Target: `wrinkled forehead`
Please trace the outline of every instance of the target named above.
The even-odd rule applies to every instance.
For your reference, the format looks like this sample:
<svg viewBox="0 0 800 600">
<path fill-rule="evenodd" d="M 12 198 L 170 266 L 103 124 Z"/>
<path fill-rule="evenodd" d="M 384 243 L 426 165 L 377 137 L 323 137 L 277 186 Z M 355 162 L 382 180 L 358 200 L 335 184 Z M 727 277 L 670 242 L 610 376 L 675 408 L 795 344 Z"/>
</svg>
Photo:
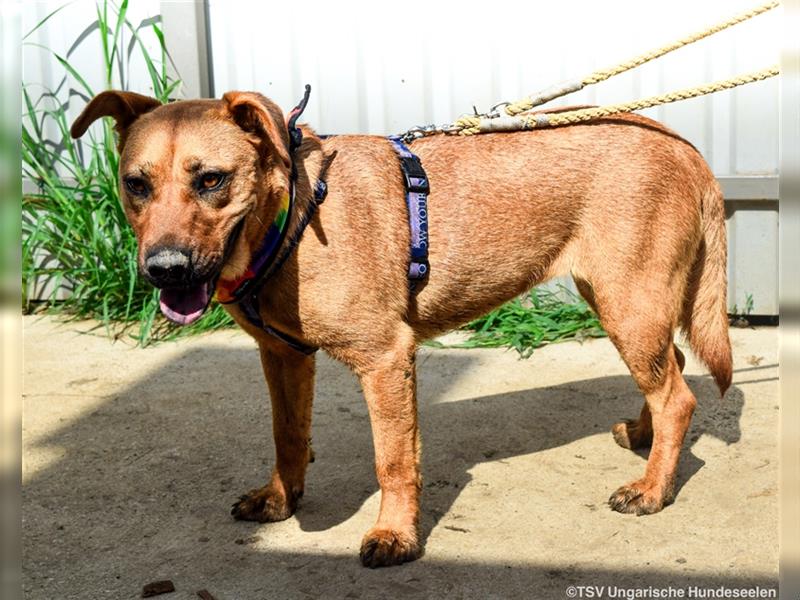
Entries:
<svg viewBox="0 0 800 600">
<path fill-rule="evenodd" d="M 218 102 L 205 101 L 168 104 L 142 116 L 130 128 L 121 159 L 123 172 L 140 172 L 151 177 L 163 176 L 169 173 L 176 176 L 183 172 L 192 172 L 208 169 L 232 170 L 237 166 L 251 162 L 255 156 L 255 151 L 246 134 L 234 123 L 225 116 Z"/>
</svg>

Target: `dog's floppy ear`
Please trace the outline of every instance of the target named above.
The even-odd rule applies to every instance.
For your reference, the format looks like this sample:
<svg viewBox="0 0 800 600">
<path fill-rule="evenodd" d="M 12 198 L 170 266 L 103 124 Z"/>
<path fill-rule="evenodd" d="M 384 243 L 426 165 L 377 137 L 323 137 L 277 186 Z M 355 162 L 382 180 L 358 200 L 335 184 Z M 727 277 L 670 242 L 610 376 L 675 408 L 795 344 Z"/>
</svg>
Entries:
<svg viewBox="0 0 800 600">
<path fill-rule="evenodd" d="M 289 142 L 288 133 L 283 123 L 283 116 L 279 108 L 260 94 L 252 92 L 241 92 L 234 91 L 224 94 L 223 99 L 227 104 L 227 108 L 234 121 L 245 131 L 255 134 L 267 145 L 267 149 L 275 153 L 288 169 L 292 166 L 288 148 Z"/>
<path fill-rule="evenodd" d="M 120 135 L 120 148 L 122 145 L 125 131 L 138 117 L 162 105 L 157 99 L 132 92 L 109 90 L 99 94 L 92 99 L 75 121 L 70 129 L 71 137 L 77 138 L 83 135 L 92 123 L 101 117 L 110 116 L 114 118 L 116 122 L 115 128 Z"/>
</svg>

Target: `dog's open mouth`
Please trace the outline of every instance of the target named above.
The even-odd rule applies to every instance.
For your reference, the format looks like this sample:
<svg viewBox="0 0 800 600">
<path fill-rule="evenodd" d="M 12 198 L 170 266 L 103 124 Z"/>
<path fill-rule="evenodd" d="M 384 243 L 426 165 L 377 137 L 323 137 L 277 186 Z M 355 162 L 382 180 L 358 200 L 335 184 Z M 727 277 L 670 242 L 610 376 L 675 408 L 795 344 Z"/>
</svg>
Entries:
<svg viewBox="0 0 800 600">
<path fill-rule="evenodd" d="M 208 307 L 214 295 L 219 277 L 223 266 L 229 257 L 236 241 L 241 233 L 244 221 L 243 216 L 234 227 L 226 242 L 222 260 L 216 270 L 216 274 L 206 281 L 194 286 L 181 288 L 161 288 L 160 293 L 160 309 L 166 318 L 179 325 L 188 325 L 198 320 L 204 313 Z"/>
<path fill-rule="evenodd" d="M 170 321 L 182 325 L 188 325 L 198 320 L 203 314 L 207 308 L 213 295 L 214 287 L 211 282 L 205 282 L 197 286 L 183 289 L 160 289 L 160 307 L 162 312 Z"/>
</svg>

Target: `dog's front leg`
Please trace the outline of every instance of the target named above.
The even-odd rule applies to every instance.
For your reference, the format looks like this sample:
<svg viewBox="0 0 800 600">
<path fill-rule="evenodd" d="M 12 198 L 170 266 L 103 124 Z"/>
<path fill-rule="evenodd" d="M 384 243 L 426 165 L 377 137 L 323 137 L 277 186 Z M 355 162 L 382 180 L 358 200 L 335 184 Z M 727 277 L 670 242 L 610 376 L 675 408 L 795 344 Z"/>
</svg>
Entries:
<svg viewBox="0 0 800 600">
<path fill-rule="evenodd" d="M 260 343 L 261 360 L 271 399 L 276 461 L 269 483 L 264 487 L 252 490 L 233 505 L 232 514 L 237 519 L 265 522 L 288 519 L 295 511 L 298 499 L 302 496 L 307 465 L 313 460 L 310 438 L 314 384 L 315 360 L 313 356 L 307 356 L 288 348 L 277 350 L 270 342 Z"/>
<path fill-rule="evenodd" d="M 381 489 L 380 512 L 375 526 L 367 532 L 362 542 L 360 555 L 363 565 L 370 567 L 388 566 L 414 560 L 421 555 L 421 546 L 418 538 L 419 500 L 421 485 L 419 466 L 420 447 L 417 416 L 415 360 L 415 345 L 412 339 L 395 342 L 391 350 L 378 359 L 378 363 L 359 373 L 369 411 L 373 435 L 377 478 Z"/>
</svg>

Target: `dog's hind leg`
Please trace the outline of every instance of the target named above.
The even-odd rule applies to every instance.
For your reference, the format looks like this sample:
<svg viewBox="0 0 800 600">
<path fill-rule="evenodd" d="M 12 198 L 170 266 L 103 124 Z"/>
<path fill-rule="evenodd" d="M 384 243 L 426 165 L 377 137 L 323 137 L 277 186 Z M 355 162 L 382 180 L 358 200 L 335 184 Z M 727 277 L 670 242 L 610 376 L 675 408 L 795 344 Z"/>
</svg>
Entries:
<svg viewBox="0 0 800 600">
<path fill-rule="evenodd" d="M 615 442 L 622 447 L 633 450 L 651 446 L 653 438 L 652 416 L 647 402 L 645 401 L 640 412 L 638 419 L 628 419 L 615 423 L 612 427 L 612 432 Z M 595 313 L 599 314 L 592 288 L 584 279 L 575 276 L 576 287 Z M 685 368 L 685 358 L 681 350 L 673 343 L 673 350 L 680 372 Z"/>
<path fill-rule="evenodd" d="M 685 382 L 672 352 L 667 351 L 663 365 L 663 374 L 655 385 L 646 390 L 646 407 L 652 415 L 652 444 L 644 477 L 621 487 L 613 493 L 609 499 L 610 507 L 620 512 L 643 514 L 657 512 L 673 499 L 675 475 L 682 444 L 696 405 L 696 399 Z"/>
<path fill-rule="evenodd" d="M 612 432 L 615 442 L 622 447 L 633 450 L 649 447 L 652 445 L 653 436 L 652 416 L 646 400 L 643 405 L 638 419 L 630 419 L 615 423 L 612 427 Z M 673 350 L 679 370 L 682 374 L 685 364 L 685 358 L 682 352 L 677 346 L 673 344 Z"/>
<path fill-rule="evenodd" d="M 404 326 L 380 356 L 375 357 L 364 367 L 358 369 L 371 421 L 374 445 L 376 473 L 381 490 L 380 512 L 376 523 L 363 538 L 360 554 L 362 562 L 367 567 L 389 566 L 414 560 L 421 555 L 421 545 L 418 537 L 419 503 L 421 480 L 419 464 L 420 446 L 417 415 L 415 357 L 416 344 L 411 330 Z"/>
<path fill-rule="evenodd" d="M 259 344 L 262 365 L 269 389 L 272 408 L 273 430 L 276 453 L 276 461 L 270 480 L 266 486 L 252 490 L 235 503 L 231 512 L 236 519 L 266 522 L 288 519 L 295 511 L 298 499 L 303 495 L 305 474 L 308 463 L 313 460 L 310 438 L 314 385 L 315 359 L 288 348 L 277 348 L 272 340 Z"/>
<path fill-rule="evenodd" d="M 646 514 L 657 512 L 672 500 L 674 481 L 681 447 L 697 401 L 681 375 L 682 357 L 676 350 L 672 340 L 676 319 L 677 299 L 682 296 L 665 281 L 659 291 L 657 278 L 650 273 L 646 281 L 636 282 L 626 278 L 624 286 L 607 283 L 599 291 L 596 286 L 592 288 L 592 301 L 602 323 L 644 395 L 646 402 L 638 421 L 624 433 L 635 432 L 635 441 L 628 439 L 630 446 L 641 445 L 652 439 L 652 445 L 644 477 L 618 488 L 609 499 L 610 506 L 619 512 Z M 582 282 L 578 289 L 586 287 L 586 282 Z"/>
</svg>

